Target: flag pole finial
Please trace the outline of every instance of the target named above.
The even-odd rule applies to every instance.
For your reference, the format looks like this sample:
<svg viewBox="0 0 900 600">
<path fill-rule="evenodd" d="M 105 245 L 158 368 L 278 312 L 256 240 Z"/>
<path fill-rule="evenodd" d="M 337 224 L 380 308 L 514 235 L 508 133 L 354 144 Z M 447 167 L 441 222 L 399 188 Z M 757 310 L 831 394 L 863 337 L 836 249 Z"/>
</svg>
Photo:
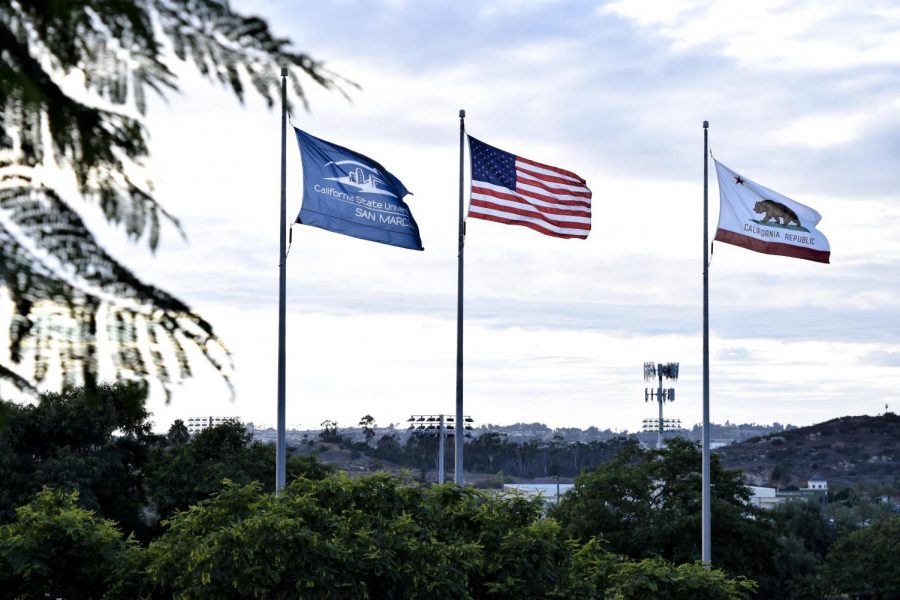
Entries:
<svg viewBox="0 0 900 600">
<path fill-rule="evenodd" d="M 460 109 L 459 112 L 459 116 L 460 118 L 464 118 L 466 115 L 466 113 L 465 109 Z"/>
<path fill-rule="evenodd" d="M 287 77 L 288 73 L 288 68 L 286 67 L 282 67 L 281 70 L 281 77 Z"/>
<path fill-rule="evenodd" d="M 709 127 L 709 122 L 706 120 L 704 120 L 703 123 L 703 127 L 704 129 L 708 129 Z"/>
</svg>

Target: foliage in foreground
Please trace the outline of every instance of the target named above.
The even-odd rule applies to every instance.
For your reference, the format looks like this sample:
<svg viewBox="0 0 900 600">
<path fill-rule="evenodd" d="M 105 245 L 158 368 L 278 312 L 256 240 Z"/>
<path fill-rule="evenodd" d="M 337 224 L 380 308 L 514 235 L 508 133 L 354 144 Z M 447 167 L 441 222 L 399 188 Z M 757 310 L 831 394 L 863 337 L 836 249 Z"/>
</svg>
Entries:
<svg viewBox="0 0 900 600">
<path fill-rule="evenodd" d="M 451 487 L 416 488 L 384 475 L 357 481 L 332 476 L 333 469 L 311 457 L 290 456 L 287 467 L 292 486 L 277 498 L 273 496 L 274 448 L 253 441 L 238 423 L 227 423 L 192 435 L 177 421 L 165 436 L 151 433 L 141 385 L 115 384 L 42 395 L 37 403 L 26 407 L 4 402 L 10 420 L 0 432 L 0 583 L 0 596 L 107 597 L 280 597 L 492 597 L 535 596 L 578 598 L 746 597 L 749 583 L 727 577 L 741 575 L 759 581 L 758 598 L 820 599 L 829 593 L 857 594 L 862 598 L 894 598 L 900 574 L 888 558 L 896 554 L 899 525 L 883 512 L 858 512 L 854 506 L 791 503 L 765 514 L 749 510 L 743 502 L 746 492 L 733 472 L 723 472 L 714 464 L 714 565 L 723 571 L 711 573 L 698 567 L 699 457 L 691 443 L 674 441 L 664 451 L 644 451 L 625 443 L 613 463 L 584 473 L 575 489 L 548 520 L 536 505 Z"/>
<path fill-rule="evenodd" d="M 176 421 L 166 436 L 153 434 L 145 406 L 145 387 L 134 383 L 100 384 L 93 392 L 80 388 L 69 388 L 60 393 L 42 394 L 36 404 L 26 406 L 0 401 L 8 418 L 6 425 L 0 431 L 0 524 L 14 518 L 16 508 L 27 503 L 45 486 L 65 491 L 78 491 L 78 505 L 114 522 L 126 534 L 133 534 L 145 544 L 161 532 L 159 521 L 204 499 L 222 488 L 222 480 L 229 479 L 240 484 L 258 481 L 274 490 L 275 456 L 274 447 L 254 441 L 239 423 L 227 423 L 190 436 L 182 422 Z M 287 465 L 288 477 L 322 478 L 331 471 L 331 467 L 308 457 L 290 456 Z"/>
<path fill-rule="evenodd" d="M 236 11 L 227 0 L 76 0 L 54 1 L 15 0 L 0 2 L 0 286 L 11 301 L 12 311 L 8 335 L 10 364 L 0 363 L 0 381 L 31 392 L 58 365 L 64 385 L 95 386 L 103 352 L 112 363 L 117 379 L 160 383 L 168 396 L 175 382 L 191 376 L 195 348 L 227 381 L 231 357 L 209 323 L 179 299 L 144 281 L 108 253 L 81 216 L 77 199 L 97 205 L 108 222 L 121 226 L 132 240 L 145 236 L 151 249 L 157 248 L 162 220 L 180 230 L 180 224 L 157 201 L 143 164 L 149 155 L 149 137 L 144 120 L 149 93 L 161 96 L 178 88 L 177 66 L 190 65 L 203 78 L 219 83 L 240 100 L 255 94 L 272 106 L 280 94 L 279 68 L 287 67 L 293 95 L 305 102 L 304 80 L 339 92 L 348 83 L 307 54 L 294 50 L 289 40 L 275 36 L 265 20 Z M 78 191 L 73 195 L 42 170 L 53 163 L 69 172 Z"/>
<path fill-rule="evenodd" d="M 583 599 L 602 598 L 627 600 L 647 597 L 676 598 L 687 597 L 732 600 L 747 598 L 753 583 L 694 565 L 675 566 L 660 559 L 635 562 L 604 551 L 596 539 L 583 544 L 570 540 L 556 521 L 542 517 L 539 505 L 520 498 L 500 498 L 451 486 L 420 487 L 380 474 L 354 480 L 337 474 L 318 481 L 298 478 L 279 495 L 263 491 L 260 484 L 229 485 L 214 497 L 172 517 L 167 531 L 146 549 L 120 538 L 110 524 L 77 507 L 75 495 L 44 491 L 30 504 L 18 510 L 17 520 L 0 528 L 0 569 L 3 588 L 22 596 L 135 598 L 139 597 L 222 598 L 511 598 L 534 597 Z M 46 576 L 56 565 L 53 560 L 63 560 L 59 577 Z M 84 567 L 86 576 L 62 576 Z"/>
<path fill-rule="evenodd" d="M 99 598 L 118 581 L 117 564 L 136 550 L 132 540 L 124 540 L 112 521 L 101 519 L 77 505 L 78 492 L 65 493 L 45 489 L 29 504 L 18 509 L 16 521 L 0 527 L 0 589 L 6 598 L 53 598 L 80 599 Z"/>
<path fill-rule="evenodd" d="M 586 471 L 576 478 L 574 487 L 551 512 L 573 538 L 583 540 L 598 536 L 607 541 L 609 550 L 638 560 L 660 557 L 678 564 L 691 563 L 700 559 L 701 501 L 701 456 L 696 444 L 681 438 L 672 438 L 665 449 L 645 451 L 634 445 L 625 447 L 612 461 Z M 763 596 L 769 598 L 797 598 L 796 590 L 788 592 L 786 582 L 803 569 L 797 563 L 809 558 L 814 572 L 815 561 L 802 546 L 784 549 L 779 544 L 770 515 L 748 506 L 749 493 L 739 471 L 724 470 L 714 455 L 711 464 L 712 498 L 712 537 L 714 544 L 713 564 L 730 574 L 747 576 L 759 582 Z M 778 572 L 781 566 L 791 566 L 790 572 Z M 789 556 L 788 550 L 796 550 L 800 557 Z"/>
<path fill-rule="evenodd" d="M 887 600 L 900 598 L 900 514 L 857 530 L 839 540 L 832 548 L 827 557 L 826 583 L 831 590 L 861 598 L 870 598 L 874 600 Z"/>
</svg>

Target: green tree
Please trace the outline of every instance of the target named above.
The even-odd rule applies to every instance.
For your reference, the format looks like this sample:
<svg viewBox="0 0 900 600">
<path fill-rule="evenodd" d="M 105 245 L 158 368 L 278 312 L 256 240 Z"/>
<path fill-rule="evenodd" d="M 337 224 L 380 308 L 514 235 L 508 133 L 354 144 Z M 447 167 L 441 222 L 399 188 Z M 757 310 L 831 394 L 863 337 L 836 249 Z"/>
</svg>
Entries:
<svg viewBox="0 0 900 600">
<path fill-rule="evenodd" d="M 555 598 L 577 600 L 639 597 L 636 590 L 663 589 L 697 594 L 658 597 L 745 598 L 750 582 L 728 579 L 722 572 L 655 561 L 650 566 L 632 563 L 605 551 L 595 539 L 581 545 L 569 539 L 555 520 L 543 518 L 541 504 L 518 498 L 507 499 L 455 486 L 410 486 L 386 473 L 356 479 L 337 474 L 317 481 L 298 477 L 278 495 L 264 492 L 258 482 L 244 486 L 229 484 L 221 492 L 169 520 L 169 529 L 142 554 L 136 566 L 142 578 L 134 594 L 154 597 L 221 598 L 429 598 Z M 640 573 L 641 589 L 634 584 L 630 572 Z"/>
<path fill-rule="evenodd" d="M 323 428 L 318 437 L 323 441 L 336 443 L 339 442 L 341 438 L 339 434 L 338 423 L 329 419 L 324 421 L 319 425 Z"/>
<path fill-rule="evenodd" d="M 361 418 L 359 422 L 359 426 L 363 429 L 363 431 L 365 438 L 366 444 L 369 444 L 371 440 L 375 434 L 374 429 L 376 425 L 375 419 L 371 415 L 367 414 Z"/>
<path fill-rule="evenodd" d="M 256 481 L 261 483 L 264 489 L 274 489 L 275 469 L 275 451 L 272 445 L 253 441 L 250 433 L 239 422 L 228 422 L 202 430 L 187 441 L 159 447 L 153 452 L 147 467 L 147 486 L 150 499 L 160 519 L 169 518 L 176 510 L 184 510 L 222 489 L 225 479 L 240 484 Z M 286 466 L 288 479 L 303 475 L 310 478 L 322 478 L 332 470 L 312 457 L 289 456 Z"/>
<path fill-rule="evenodd" d="M 504 452 L 506 444 L 505 443 L 504 435 L 498 432 L 488 431 L 476 437 L 468 444 L 464 458 L 469 469 L 475 471 L 483 471 L 491 473 L 495 473 L 494 463 L 496 458 Z"/>
<path fill-rule="evenodd" d="M 123 538 L 112 525 L 76 505 L 77 493 L 41 492 L 31 504 L 19 509 L 16 521 L 0 528 L 0 590 L 13 597 L 108 598 L 167 597 L 202 598 L 514 598 L 533 597 L 575 600 L 648 597 L 743 598 L 751 584 L 691 565 L 675 566 L 658 559 L 636 563 L 607 552 L 594 538 L 583 545 L 568 538 L 556 520 L 543 518 L 541 504 L 519 498 L 506 499 L 455 486 L 411 486 L 385 473 L 359 479 L 334 474 L 319 480 L 297 477 L 277 496 L 257 481 L 242 486 L 228 481 L 214 496 L 172 516 L 165 532 L 145 549 Z"/>
<path fill-rule="evenodd" d="M 173 446 L 182 445 L 190 441 L 190 437 L 189 430 L 181 419 L 176 419 L 171 426 L 166 436 L 166 440 L 168 444 Z"/>
<path fill-rule="evenodd" d="M 643 451 L 635 444 L 626 444 L 612 461 L 584 472 L 576 478 L 574 487 L 550 513 L 561 522 L 571 536 L 583 541 L 602 536 L 611 551 L 637 559 L 660 557 L 679 564 L 700 560 L 701 456 L 696 444 L 682 438 L 671 438 L 666 449 Z M 714 455 L 711 462 L 712 504 L 712 536 L 714 543 L 713 564 L 730 573 L 759 580 L 765 593 L 769 590 L 767 577 L 773 577 L 772 549 L 775 545 L 775 535 L 766 516 L 748 505 L 749 492 L 743 484 L 740 472 L 725 470 Z"/>
<path fill-rule="evenodd" d="M 827 520 L 822 506 L 817 502 L 798 501 L 800 502 L 787 502 L 775 507 L 769 514 L 780 533 L 794 537 L 802 543 L 806 550 L 812 553 L 818 562 L 822 562 L 837 536 L 834 528 Z"/>
<path fill-rule="evenodd" d="M 160 381 L 168 394 L 173 381 L 192 375 L 187 346 L 194 346 L 225 376 L 230 368 L 230 357 L 209 323 L 177 298 L 142 281 L 103 249 L 79 215 L 76 200 L 41 182 L 41 165 L 54 163 L 70 171 L 81 199 L 99 206 L 108 221 L 121 226 L 133 241 L 145 237 L 151 249 L 157 248 L 162 220 L 181 232 L 179 222 L 160 205 L 142 171 L 149 152 L 143 118 L 148 91 L 161 95 L 178 88 L 173 66 L 177 61 L 191 63 L 203 77 L 220 82 L 242 101 L 249 89 L 272 105 L 280 92 L 279 67 L 287 66 L 293 95 L 305 102 L 301 76 L 328 89 L 342 89 L 345 82 L 308 55 L 294 51 L 288 40 L 273 36 L 266 21 L 234 11 L 227 0 L 16 0 L 0 3 L 0 203 L 4 224 L 0 229 L 0 284 L 9 292 L 13 304 L 9 351 L 12 365 L 0 365 L 0 379 L 26 390 L 45 379 L 54 361 L 61 366 L 63 384 L 96 385 L 100 349 L 109 346 L 117 378 Z M 177 370 L 165 361 L 166 347 L 175 352 Z M 34 358 L 31 373 L 16 373 L 27 363 L 26 354 Z"/>
<path fill-rule="evenodd" d="M 143 537 L 147 524 L 143 514 L 146 498 L 143 472 L 148 463 L 150 450 L 163 440 L 151 433 L 145 404 L 146 388 L 140 384 L 124 382 L 112 385 L 104 384 L 91 391 L 81 388 L 69 388 L 60 393 L 42 394 L 35 405 L 5 404 L 9 417 L 8 427 L 0 430 L 0 464 L 3 476 L 0 480 L 0 520 L 5 521 L 13 517 L 15 508 L 25 504 L 44 486 L 79 491 L 79 504 L 117 522 L 124 531 Z"/>
<path fill-rule="evenodd" d="M 121 564 L 130 562 L 129 555 L 137 551 L 132 539 L 124 540 L 112 521 L 99 518 L 92 512 L 78 506 L 78 492 L 63 492 L 44 489 L 29 504 L 17 509 L 15 521 L 0 527 L 0 587 L 5 598 L 64 598 L 72 600 L 100 598 L 119 581 L 121 574 L 118 569 Z"/>
<path fill-rule="evenodd" d="M 779 535 L 772 550 L 773 558 L 773 571 L 767 579 L 766 584 L 767 597 L 777 600 L 816 600 L 823 597 L 822 590 L 818 575 L 819 567 L 816 556 L 805 547 L 804 541 L 792 535 Z"/>
<path fill-rule="evenodd" d="M 615 600 L 643 600 L 649 598 L 656 600 L 680 600 L 689 598 L 693 600 L 738 600 L 747 598 L 755 588 L 754 583 L 743 578 L 730 579 L 721 571 L 708 570 L 700 563 L 687 563 L 674 566 L 658 557 L 637 562 L 626 561 L 610 578 L 611 588 L 609 597 Z"/>
<path fill-rule="evenodd" d="M 827 587 L 833 592 L 850 595 L 854 597 L 881 600 L 900 598 L 900 516 L 894 516 L 860 529 L 837 541 L 829 551 L 824 569 L 824 576 Z"/>
</svg>

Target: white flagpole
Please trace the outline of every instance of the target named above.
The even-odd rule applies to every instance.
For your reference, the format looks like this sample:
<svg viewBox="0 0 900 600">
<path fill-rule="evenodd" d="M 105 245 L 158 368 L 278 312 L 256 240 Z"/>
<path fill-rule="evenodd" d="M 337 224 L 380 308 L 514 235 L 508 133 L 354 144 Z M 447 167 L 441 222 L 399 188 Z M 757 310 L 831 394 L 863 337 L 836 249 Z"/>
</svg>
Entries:
<svg viewBox="0 0 900 600">
<path fill-rule="evenodd" d="M 285 416 L 285 340 L 286 318 L 285 306 L 286 286 L 286 125 L 286 79 L 288 72 L 286 67 L 281 68 L 282 88 L 281 145 L 280 238 L 279 273 L 278 346 L 277 421 L 276 458 L 276 474 L 275 489 L 277 494 L 285 487 L 286 477 Z"/>
<path fill-rule="evenodd" d="M 458 251 L 458 290 L 457 313 L 457 350 L 456 373 L 456 400 L 454 480 L 456 485 L 462 486 L 464 482 L 463 471 L 463 443 L 464 439 L 463 390 L 463 290 L 465 225 L 464 214 L 464 171 L 465 109 L 459 111 L 460 125 L 459 195 L 459 228 Z"/>
<path fill-rule="evenodd" d="M 702 561 L 707 568 L 711 568 L 711 493 L 710 470 L 710 449 L 709 382 L 709 305 L 708 282 L 709 252 L 708 234 L 708 121 L 703 121 L 704 135 L 704 177 L 703 192 L 704 202 L 703 241 L 703 371 L 702 375 L 703 399 L 702 460 L 702 538 L 701 551 Z"/>
</svg>

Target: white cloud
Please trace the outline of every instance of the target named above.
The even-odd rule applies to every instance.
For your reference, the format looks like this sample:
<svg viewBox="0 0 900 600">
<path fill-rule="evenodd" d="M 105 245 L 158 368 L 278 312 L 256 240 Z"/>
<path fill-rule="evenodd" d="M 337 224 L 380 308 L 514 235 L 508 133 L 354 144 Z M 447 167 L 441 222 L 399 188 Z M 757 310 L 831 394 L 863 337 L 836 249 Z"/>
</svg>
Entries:
<svg viewBox="0 0 900 600">
<path fill-rule="evenodd" d="M 895 160 L 900 121 L 895 118 L 896 10 L 882 14 L 847 3 L 617 2 L 598 12 L 593 2 L 567 3 L 405 3 L 384 11 L 384 2 L 359 0 L 342 6 L 312 5 L 302 15 L 276 2 L 251 5 L 302 48 L 363 86 L 351 102 L 310 87 L 311 112 L 292 115 L 299 127 L 372 156 L 392 170 L 416 194 L 408 201 L 422 229 L 426 252 L 408 252 L 297 226 L 289 262 L 289 424 L 316 425 L 328 417 L 347 425 L 369 411 L 381 422 L 397 422 L 413 412 L 451 410 L 454 397 L 458 109 L 468 109 L 467 130 L 491 144 L 581 173 L 594 191 L 594 228 L 587 242 L 554 240 L 520 228 L 470 221 L 466 249 L 466 411 L 482 422 L 528 421 L 634 429 L 647 414 L 640 369 L 644 360 L 680 361 L 684 369 L 672 415 L 687 424 L 699 421 L 702 246 L 702 121 L 709 118 L 715 156 L 759 182 L 818 210 L 833 251 L 833 265 L 818 265 L 716 244 L 710 272 L 714 420 L 805 423 L 870 410 L 859 398 L 897 399 L 886 375 L 900 339 L 889 323 L 900 311 L 900 217 Z M 186 76 L 183 95 L 150 106 L 151 164 L 161 201 L 185 222 L 189 245 L 168 234 L 156 258 L 106 229 L 103 237 L 114 253 L 147 279 L 183 298 L 211 320 L 235 353 L 237 401 L 227 405 L 225 387 L 206 371 L 177 391 L 172 405 L 154 404 L 160 426 L 194 413 L 236 414 L 257 422 L 274 423 L 279 115 L 252 99 L 244 109 L 214 86 Z M 288 138 L 288 213 L 299 207 L 300 169 L 295 143 Z M 335 35 L 346 12 L 364 15 L 375 34 Z M 718 214 L 715 176 L 710 183 L 710 234 Z"/>
<path fill-rule="evenodd" d="M 712 52 L 717 51 L 743 65 L 762 70 L 837 70 L 875 66 L 896 65 L 900 60 L 900 12 L 889 2 L 860 3 L 853 0 L 809 3 L 790 0 L 773 0 L 754 2 L 739 0 L 721 0 L 713 3 L 702 0 L 685 0 L 663 3 L 647 0 L 619 0 L 600 8 L 601 13 L 617 15 L 633 21 L 640 26 L 655 30 L 670 40 L 675 50 L 699 48 Z"/>
</svg>

